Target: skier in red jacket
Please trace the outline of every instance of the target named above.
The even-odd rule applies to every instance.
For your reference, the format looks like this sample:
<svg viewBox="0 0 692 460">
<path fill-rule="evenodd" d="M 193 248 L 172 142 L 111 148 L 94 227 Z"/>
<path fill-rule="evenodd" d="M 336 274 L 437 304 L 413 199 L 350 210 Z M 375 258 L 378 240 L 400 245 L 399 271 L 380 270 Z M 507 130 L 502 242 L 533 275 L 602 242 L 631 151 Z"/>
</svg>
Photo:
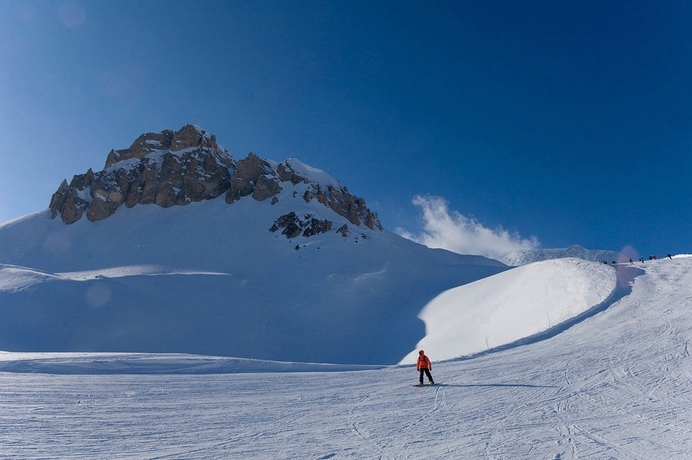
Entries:
<svg viewBox="0 0 692 460">
<path fill-rule="evenodd" d="M 431 360 L 425 355 L 424 350 L 419 350 L 419 356 L 417 360 L 417 369 L 420 373 L 419 381 L 421 386 L 423 384 L 424 372 L 427 377 L 431 385 L 435 385 L 430 371 L 432 368 Z"/>
</svg>

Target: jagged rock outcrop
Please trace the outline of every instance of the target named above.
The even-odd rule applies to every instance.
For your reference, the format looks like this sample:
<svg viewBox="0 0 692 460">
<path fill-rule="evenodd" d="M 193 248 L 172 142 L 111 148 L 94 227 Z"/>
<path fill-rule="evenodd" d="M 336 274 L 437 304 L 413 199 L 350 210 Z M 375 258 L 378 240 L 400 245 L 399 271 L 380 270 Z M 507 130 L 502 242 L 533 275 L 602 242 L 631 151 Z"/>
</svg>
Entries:
<svg viewBox="0 0 692 460">
<path fill-rule="evenodd" d="M 63 221 L 67 224 L 71 224 L 80 219 L 85 209 L 88 207 L 89 203 L 79 195 L 77 187 L 68 184 L 64 179 L 57 191 L 53 195 L 49 207 L 52 211 L 52 216 L 54 219 L 59 211 Z"/>
<path fill-rule="evenodd" d="M 278 218 L 270 229 L 271 233 L 283 229 L 282 234 L 291 239 L 301 235 L 305 237 L 308 237 L 323 233 L 329 232 L 333 225 L 332 221 L 325 219 L 316 219 L 313 215 L 307 214 L 301 217 L 297 216 L 295 212 L 291 212 Z"/>
<path fill-rule="evenodd" d="M 215 150 L 218 149 L 215 135 L 208 135 L 205 131 L 194 125 L 188 124 L 176 133 L 170 130 L 165 130 L 159 133 L 150 133 L 142 134 L 128 149 L 120 150 L 112 150 L 108 155 L 105 167 L 106 169 L 121 161 L 131 159 L 142 159 L 154 151 L 164 151 L 179 152 L 185 149 L 192 148 L 206 148 Z"/>
<path fill-rule="evenodd" d="M 276 171 L 278 175 L 281 180 L 287 182 L 291 182 L 294 186 L 302 182 L 306 184 L 309 183 L 309 179 L 301 176 L 293 170 L 291 166 L 287 162 L 277 165 Z"/>
<path fill-rule="evenodd" d="M 216 143 L 215 137 L 192 125 L 187 125 L 177 132 L 167 130 L 160 133 L 149 133 L 141 136 L 126 150 L 111 150 L 107 158 L 105 169 L 95 173 L 90 169 L 87 173 L 74 176 L 69 186 L 65 180 L 53 196 L 49 207 L 54 219 L 59 214 L 65 223 L 70 224 L 80 219 L 85 211 L 89 221 L 98 221 L 111 215 L 124 203 L 126 207 L 154 203 L 165 208 L 218 197 L 228 189 L 232 173 L 236 167 L 234 158 Z"/>
<path fill-rule="evenodd" d="M 226 193 L 226 202 L 230 204 L 245 196 L 251 195 L 255 200 L 262 201 L 273 196 L 280 192 L 282 188 L 279 184 L 280 178 L 267 161 L 261 159 L 253 153 L 250 153 L 247 158 L 238 162 L 236 172 L 231 178 L 229 188 Z"/>
<path fill-rule="evenodd" d="M 259 202 L 271 198 L 271 204 L 276 204 L 284 188 L 306 184 L 302 197 L 307 203 L 314 199 L 356 225 L 364 225 L 371 229 L 383 230 L 376 213 L 368 209 L 364 199 L 353 195 L 335 180 L 322 173 L 322 177 L 328 177 L 329 184 L 322 184 L 310 177 L 309 171 L 317 171 L 295 160 L 288 160 L 275 166 L 251 152 L 246 159 L 237 161 L 216 142 L 216 137 L 195 125 L 187 125 L 178 131 L 165 130 L 159 133 L 142 134 L 128 149 L 110 151 L 107 157 L 105 168 L 97 173 L 89 169 L 85 174 L 75 175 L 69 184 L 65 179 L 53 195 L 49 206 L 53 218 L 59 216 L 67 224 L 71 224 L 86 216 L 89 221 L 97 221 L 108 217 L 124 204 L 128 209 L 138 204 L 156 204 L 165 208 L 218 197 L 225 193 L 225 201 L 230 204 L 248 195 Z M 297 218 L 283 226 L 288 237 L 296 233 L 307 237 L 330 230 L 332 221 L 303 221 Z"/>
<path fill-rule="evenodd" d="M 377 214 L 368 209 L 364 198 L 359 198 L 349 193 L 346 187 L 337 188 L 330 186 L 323 188 L 321 184 L 317 183 L 313 183 L 309 189 L 303 194 L 303 198 L 307 203 L 314 199 L 336 212 L 336 213 L 345 217 L 352 223 L 356 225 L 364 224 L 367 228 L 382 230 Z"/>
</svg>

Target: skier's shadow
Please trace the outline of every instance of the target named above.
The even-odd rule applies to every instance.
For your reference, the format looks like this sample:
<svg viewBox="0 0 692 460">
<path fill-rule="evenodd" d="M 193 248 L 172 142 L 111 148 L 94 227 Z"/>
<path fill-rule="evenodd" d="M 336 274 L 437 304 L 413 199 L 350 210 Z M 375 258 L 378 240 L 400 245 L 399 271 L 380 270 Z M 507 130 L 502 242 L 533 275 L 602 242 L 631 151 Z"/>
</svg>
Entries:
<svg viewBox="0 0 692 460">
<path fill-rule="evenodd" d="M 436 384 L 433 386 L 439 387 L 462 388 L 480 388 L 484 387 L 495 388 L 508 388 L 512 387 L 517 388 L 559 388 L 558 386 L 546 385 L 518 384 L 520 383 L 509 383 L 505 384 L 501 383 L 497 383 L 495 384 Z"/>
</svg>

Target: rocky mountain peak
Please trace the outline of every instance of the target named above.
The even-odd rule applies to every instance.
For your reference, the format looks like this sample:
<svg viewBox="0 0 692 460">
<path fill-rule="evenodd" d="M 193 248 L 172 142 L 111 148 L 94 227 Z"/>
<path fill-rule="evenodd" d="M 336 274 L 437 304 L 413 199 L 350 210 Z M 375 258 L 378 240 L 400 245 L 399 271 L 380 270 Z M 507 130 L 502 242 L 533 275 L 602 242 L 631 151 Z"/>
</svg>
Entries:
<svg viewBox="0 0 692 460">
<path fill-rule="evenodd" d="M 237 161 L 216 142 L 216 137 L 195 125 L 188 124 L 176 132 L 167 130 L 157 133 L 146 133 L 138 137 L 128 149 L 113 150 L 108 154 L 104 170 L 95 172 L 90 169 L 84 174 L 75 175 L 69 184 L 65 179 L 52 197 L 49 207 L 54 219 L 59 215 L 64 223 L 71 224 L 86 216 L 89 221 L 97 221 L 108 217 L 124 204 L 128 208 L 141 204 L 157 204 L 163 208 L 216 198 L 225 193 L 225 201 L 231 204 L 249 195 L 258 202 L 272 198 L 272 204 L 278 202 L 280 193 L 286 188 L 302 184 L 301 196 L 308 203 L 314 199 L 343 217 L 356 226 L 364 225 L 371 229 L 383 230 L 376 213 L 367 208 L 365 200 L 353 195 L 337 181 L 321 171 L 309 167 L 293 159 L 274 165 L 251 152 L 245 159 Z M 331 229 L 331 224 L 321 222 L 317 233 Z M 309 236 L 316 233 L 310 229 L 302 235 Z"/>
<path fill-rule="evenodd" d="M 214 135 L 209 135 L 206 131 L 195 125 L 189 124 L 177 132 L 170 130 L 166 130 L 157 133 L 153 132 L 143 134 L 136 139 L 128 149 L 120 150 L 113 150 L 109 153 L 106 161 L 105 168 L 109 168 L 120 161 L 131 159 L 142 159 L 154 151 L 167 150 L 175 152 L 190 148 L 207 148 L 215 150 L 219 149 Z"/>
</svg>

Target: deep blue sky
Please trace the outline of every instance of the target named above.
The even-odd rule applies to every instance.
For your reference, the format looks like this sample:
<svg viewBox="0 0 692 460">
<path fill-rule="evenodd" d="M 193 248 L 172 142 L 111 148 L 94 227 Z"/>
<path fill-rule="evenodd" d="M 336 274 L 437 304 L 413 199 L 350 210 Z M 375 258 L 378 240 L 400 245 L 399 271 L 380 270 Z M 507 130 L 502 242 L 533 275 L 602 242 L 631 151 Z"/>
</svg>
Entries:
<svg viewBox="0 0 692 460">
<path fill-rule="evenodd" d="M 642 255 L 692 252 L 690 180 L 692 171 L 692 4 L 685 1 L 367 1 L 42 1 L 0 1 L 0 122 L 4 133 L 0 146 L 0 222 L 44 209 L 62 180 L 90 169 L 101 170 L 110 149 L 127 148 L 139 134 L 196 123 L 211 133 L 239 160 L 251 151 L 277 162 L 292 157 L 331 173 L 379 214 L 383 225 L 392 231 L 400 226 L 416 236 L 423 231 L 422 208 L 411 203 L 417 195 L 443 198 L 450 225 L 507 230 L 511 241 L 537 237 L 542 247 L 555 248 L 578 244 L 588 248 L 620 250 L 629 245 Z M 463 239 L 466 228 L 450 234 Z"/>
</svg>

